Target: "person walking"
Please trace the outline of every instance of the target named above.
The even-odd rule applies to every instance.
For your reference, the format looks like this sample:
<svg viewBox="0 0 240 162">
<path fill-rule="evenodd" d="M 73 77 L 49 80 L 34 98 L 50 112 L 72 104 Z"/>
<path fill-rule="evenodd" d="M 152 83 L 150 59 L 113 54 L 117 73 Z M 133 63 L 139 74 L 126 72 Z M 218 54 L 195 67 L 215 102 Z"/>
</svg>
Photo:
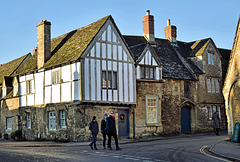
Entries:
<svg viewBox="0 0 240 162">
<path fill-rule="evenodd" d="M 217 136 L 219 135 L 220 125 L 220 120 L 219 113 L 217 110 L 214 114 L 213 119 L 213 123 L 214 131 Z"/>
<path fill-rule="evenodd" d="M 106 149 L 105 145 L 106 143 L 107 128 L 107 122 L 108 114 L 106 113 L 105 112 L 104 117 L 101 122 L 101 132 L 103 135 L 103 148 Z"/>
<path fill-rule="evenodd" d="M 116 150 L 121 150 L 121 149 L 118 144 L 118 140 L 117 135 L 116 126 L 114 114 L 114 111 L 111 111 L 109 117 L 107 119 L 107 126 L 108 142 L 108 149 L 112 150 L 111 143 L 111 138 L 112 136 L 115 140 Z"/>
<path fill-rule="evenodd" d="M 92 120 L 89 125 L 89 130 L 91 131 L 93 140 L 92 141 L 89 145 L 92 150 L 93 148 L 92 144 L 93 145 L 94 143 L 94 149 L 97 150 L 98 150 L 96 146 L 97 135 L 99 131 L 98 124 L 96 120 L 96 116 L 93 116 Z"/>
</svg>

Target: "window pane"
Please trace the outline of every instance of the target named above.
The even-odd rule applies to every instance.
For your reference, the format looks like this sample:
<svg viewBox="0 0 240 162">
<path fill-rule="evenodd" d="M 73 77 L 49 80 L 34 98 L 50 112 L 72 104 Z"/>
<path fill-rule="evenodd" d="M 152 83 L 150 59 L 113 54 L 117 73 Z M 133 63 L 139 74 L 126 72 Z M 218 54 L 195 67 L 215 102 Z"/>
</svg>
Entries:
<svg viewBox="0 0 240 162">
<path fill-rule="evenodd" d="M 219 93 L 219 83 L 218 79 L 215 79 L 215 87 L 216 93 Z"/>
<path fill-rule="evenodd" d="M 108 88 L 112 88 L 112 72 L 109 71 L 108 74 Z"/>
<path fill-rule="evenodd" d="M 145 78 L 148 78 L 146 79 L 150 78 L 150 71 L 148 67 L 145 67 Z"/>
<path fill-rule="evenodd" d="M 102 88 L 107 88 L 107 84 L 106 86 L 107 83 L 106 78 L 106 71 L 102 71 Z"/>
<path fill-rule="evenodd" d="M 212 86 L 211 84 L 212 88 L 212 93 L 215 93 L 215 82 L 213 77 L 211 80 Z"/>
<path fill-rule="evenodd" d="M 211 64 L 211 55 L 212 54 L 208 53 L 208 64 Z"/>
<path fill-rule="evenodd" d="M 212 65 L 214 65 L 214 54 L 211 54 Z"/>
<path fill-rule="evenodd" d="M 144 75 L 144 67 L 140 67 L 141 78 L 145 78 Z"/>
<path fill-rule="evenodd" d="M 149 73 L 150 77 L 148 78 L 154 79 L 154 69 L 153 68 L 149 68 L 150 72 L 149 71 L 150 75 Z"/>
<path fill-rule="evenodd" d="M 207 79 L 207 89 L 209 94 L 212 90 L 211 89 L 211 80 L 209 79 Z"/>
<path fill-rule="evenodd" d="M 117 72 L 113 72 L 113 76 L 112 87 L 113 89 L 117 89 Z"/>
</svg>

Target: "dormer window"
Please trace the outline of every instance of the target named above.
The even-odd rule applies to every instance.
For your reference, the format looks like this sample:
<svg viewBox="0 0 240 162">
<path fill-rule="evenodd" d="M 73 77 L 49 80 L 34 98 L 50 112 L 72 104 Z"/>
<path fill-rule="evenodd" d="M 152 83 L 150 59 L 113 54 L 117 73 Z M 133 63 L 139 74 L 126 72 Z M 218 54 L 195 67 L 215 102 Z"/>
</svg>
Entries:
<svg viewBox="0 0 240 162">
<path fill-rule="evenodd" d="M 214 54 L 210 53 L 208 53 L 208 64 L 213 65 L 214 65 Z"/>
<path fill-rule="evenodd" d="M 155 70 L 156 72 L 155 67 L 153 67 L 141 66 L 141 70 L 140 68 L 141 74 L 141 79 L 154 79 L 155 77 Z"/>
</svg>

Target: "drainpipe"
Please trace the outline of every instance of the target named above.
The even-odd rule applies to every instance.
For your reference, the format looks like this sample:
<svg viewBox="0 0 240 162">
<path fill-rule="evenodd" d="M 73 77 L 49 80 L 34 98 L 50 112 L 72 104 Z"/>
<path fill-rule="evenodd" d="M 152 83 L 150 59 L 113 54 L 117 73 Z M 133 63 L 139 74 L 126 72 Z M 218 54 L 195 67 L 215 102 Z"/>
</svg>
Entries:
<svg viewBox="0 0 240 162">
<path fill-rule="evenodd" d="M 133 109 L 133 139 L 135 139 L 135 109 Z"/>
</svg>

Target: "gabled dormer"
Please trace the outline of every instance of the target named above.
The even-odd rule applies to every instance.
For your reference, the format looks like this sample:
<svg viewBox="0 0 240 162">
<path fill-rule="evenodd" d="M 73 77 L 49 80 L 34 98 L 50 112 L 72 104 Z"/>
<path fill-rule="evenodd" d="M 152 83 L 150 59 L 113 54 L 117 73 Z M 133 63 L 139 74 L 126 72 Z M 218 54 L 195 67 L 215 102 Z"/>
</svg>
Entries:
<svg viewBox="0 0 240 162">
<path fill-rule="evenodd" d="M 150 44 L 147 44 L 147 45 L 141 54 L 136 61 L 136 71 L 137 77 L 135 77 L 139 80 L 152 81 L 158 81 L 162 80 L 162 64 L 160 60 L 155 52 L 153 48 Z"/>
</svg>

